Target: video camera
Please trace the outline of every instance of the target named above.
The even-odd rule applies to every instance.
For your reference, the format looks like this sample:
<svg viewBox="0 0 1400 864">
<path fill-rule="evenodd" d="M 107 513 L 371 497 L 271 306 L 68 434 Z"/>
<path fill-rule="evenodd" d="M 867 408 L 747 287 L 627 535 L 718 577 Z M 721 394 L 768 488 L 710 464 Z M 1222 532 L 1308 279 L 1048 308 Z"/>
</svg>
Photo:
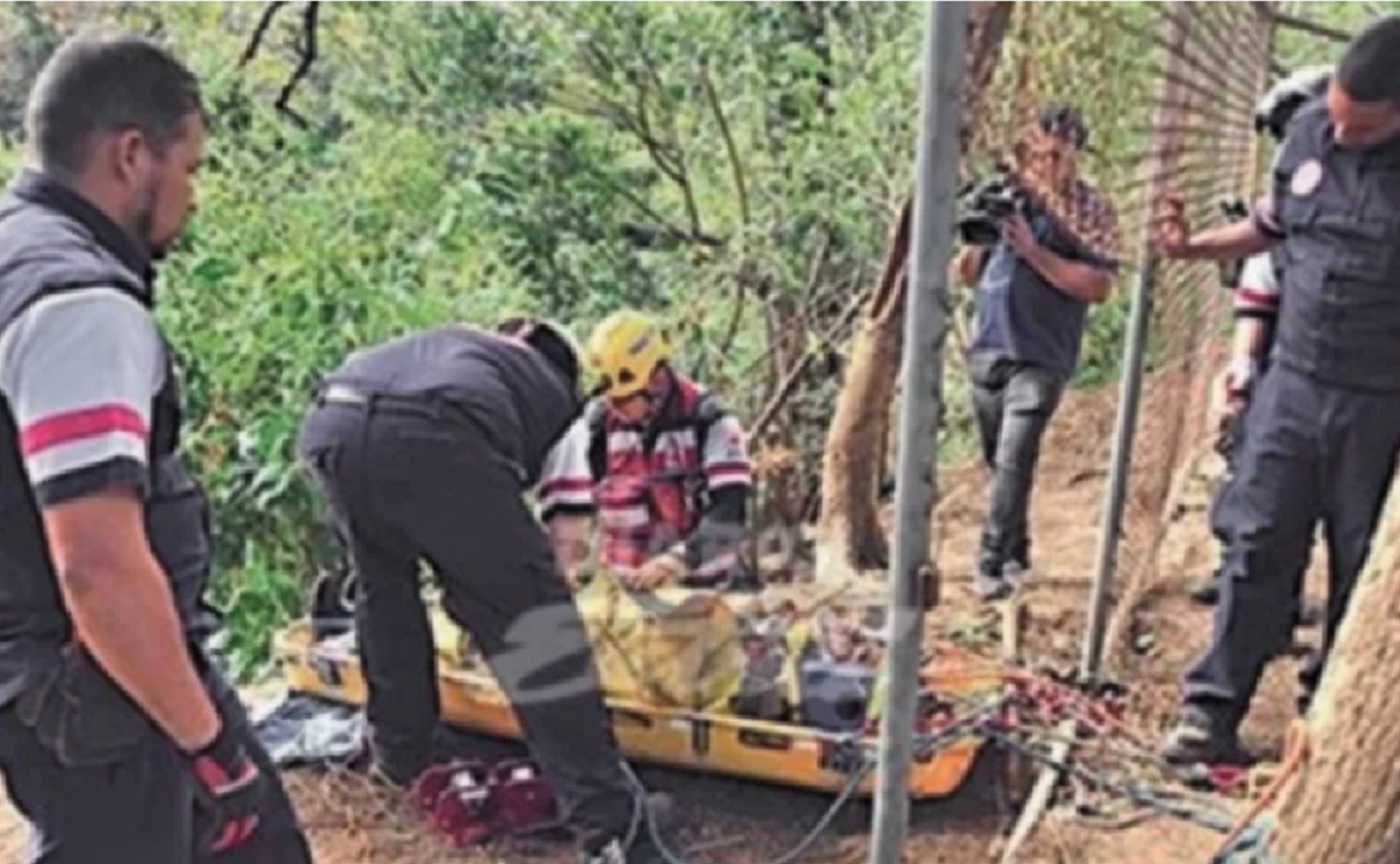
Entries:
<svg viewBox="0 0 1400 864">
<path fill-rule="evenodd" d="M 994 245 L 1001 239 L 1001 223 L 1012 214 L 1029 215 L 1029 197 L 1008 172 L 1002 169 L 992 176 L 964 188 L 959 203 L 962 215 L 956 224 L 962 240 L 967 245 L 982 246 Z"/>
<path fill-rule="evenodd" d="M 1244 263 L 1243 259 L 1220 261 L 1218 265 L 1222 287 L 1228 290 L 1236 290 L 1243 273 Z M 1225 199 L 1219 202 L 1219 209 L 1227 224 L 1243 221 L 1249 218 L 1250 213 L 1248 205 L 1239 197 Z"/>
</svg>

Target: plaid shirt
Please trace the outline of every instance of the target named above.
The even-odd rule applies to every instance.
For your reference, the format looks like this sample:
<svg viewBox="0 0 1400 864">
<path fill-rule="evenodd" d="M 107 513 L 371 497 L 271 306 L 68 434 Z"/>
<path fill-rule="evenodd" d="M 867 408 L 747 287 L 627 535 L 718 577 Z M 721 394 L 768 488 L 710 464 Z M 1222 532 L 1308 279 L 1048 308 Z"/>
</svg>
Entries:
<svg viewBox="0 0 1400 864">
<path fill-rule="evenodd" d="M 1082 180 L 1075 180 L 1068 189 L 1051 187 L 1049 183 L 1028 171 L 1016 174 L 1019 183 L 1048 213 L 1060 229 L 1093 255 L 1115 266 L 1120 263 L 1121 245 L 1121 231 L 1116 210 L 1108 198 Z"/>
</svg>

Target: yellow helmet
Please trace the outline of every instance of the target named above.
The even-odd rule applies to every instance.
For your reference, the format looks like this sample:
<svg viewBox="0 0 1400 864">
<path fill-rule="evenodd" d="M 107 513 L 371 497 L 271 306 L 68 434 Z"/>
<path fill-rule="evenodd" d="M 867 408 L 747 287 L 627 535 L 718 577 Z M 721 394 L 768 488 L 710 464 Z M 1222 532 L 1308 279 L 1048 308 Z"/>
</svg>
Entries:
<svg viewBox="0 0 1400 864">
<path fill-rule="evenodd" d="M 598 379 L 601 394 L 612 399 L 621 399 L 643 391 L 657 368 L 670 357 L 670 348 L 659 324 L 649 316 L 633 310 L 625 310 L 613 314 L 599 324 L 592 334 L 586 349 L 586 362 Z"/>
</svg>

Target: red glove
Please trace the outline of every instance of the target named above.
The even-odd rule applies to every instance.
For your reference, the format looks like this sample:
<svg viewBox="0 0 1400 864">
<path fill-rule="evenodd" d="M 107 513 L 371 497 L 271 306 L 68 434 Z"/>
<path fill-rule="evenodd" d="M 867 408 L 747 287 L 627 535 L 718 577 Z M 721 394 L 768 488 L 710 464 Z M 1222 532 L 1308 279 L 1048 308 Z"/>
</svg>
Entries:
<svg viewBox="0 0 1400 864">
<path fill-rule="evenodd" d="M 242 744 L 224 726 L 210 744 L 190 757 L 190 766 L 194 775 L 197 800 L 207 812 L 212 823 L 201 839 L 202 847 L 214 853 L 223 852 L 243 844 L 254 834 L 259 822 L 258 810 L 262 802 L 263 776 L 248 756 Z"/>
</svg>

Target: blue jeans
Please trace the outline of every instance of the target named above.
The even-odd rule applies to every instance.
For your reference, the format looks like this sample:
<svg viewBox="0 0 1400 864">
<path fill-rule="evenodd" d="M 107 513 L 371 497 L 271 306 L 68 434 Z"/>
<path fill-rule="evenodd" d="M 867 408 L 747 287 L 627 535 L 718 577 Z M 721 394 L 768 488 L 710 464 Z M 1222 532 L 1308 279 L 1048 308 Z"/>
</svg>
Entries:
<svg viewBox="0 0 1400 864">
<path fill-rule="evenodd" d="M 984 576 L 999 577 L 1005 564 L 1012 561 L 1029 567 L 1029 511 L 1035 470 L 1038 462 L 1043 435 L 1061 399 L 1068 378 L 1061 373 L 1038 365 L 989 354 L 974 354 L 967 360 L 973 403 L 984 462 L 994 475 L 989 508 L 983 523 L 978 569 Z"/>
</svg>

